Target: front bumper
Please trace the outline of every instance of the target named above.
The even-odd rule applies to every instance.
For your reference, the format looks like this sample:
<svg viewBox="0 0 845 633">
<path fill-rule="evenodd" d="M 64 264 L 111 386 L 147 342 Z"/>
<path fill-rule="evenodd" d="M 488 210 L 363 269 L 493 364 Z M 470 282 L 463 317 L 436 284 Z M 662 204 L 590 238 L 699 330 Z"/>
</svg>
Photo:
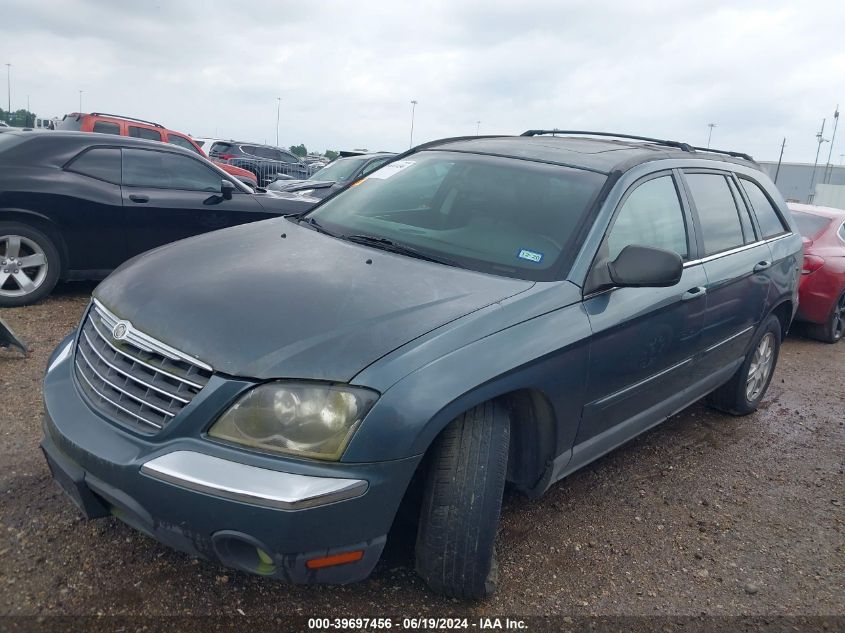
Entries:
<svg viewBox="0 0 845 633">
<path fill-rule="evenodd" d="M 298 583 L 347 583 L 365 578 L 377 563 L 399 504 L 420 457 L 367 464 L 320 463 L 251 453 L 203 439 L 202 431 L 212 419 L 208 412 L 221 410 L 251 384 L 216 378 L 169 424 L 167 432 L 155 437 L 141 437 L 106 420 L 89 408 L 74 381 L 72 354 L 54 354 L 44 382 L 45 417 L 42 447 L 54 478 L 89 519 L 112 515 L 170 547 L 247 571 Z M 355 551 L 344 564 L 321 567 L 315 560 Z"/>
</svg>

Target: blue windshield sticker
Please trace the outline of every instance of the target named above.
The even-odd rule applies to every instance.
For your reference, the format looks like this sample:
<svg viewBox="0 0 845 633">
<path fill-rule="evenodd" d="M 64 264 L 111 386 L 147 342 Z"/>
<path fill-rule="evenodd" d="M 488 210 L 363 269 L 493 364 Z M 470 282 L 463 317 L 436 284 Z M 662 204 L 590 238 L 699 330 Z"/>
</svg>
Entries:
<svg viewBox="0 0 845 633">
<path fill-rule="evenodd" d="M 542 253 L 537 252 L 525 249 L 521 249 L 518 254 L 518 258 L 530 261 L 534 263 L 540 263 L 543 257 Z"/>
</svg>

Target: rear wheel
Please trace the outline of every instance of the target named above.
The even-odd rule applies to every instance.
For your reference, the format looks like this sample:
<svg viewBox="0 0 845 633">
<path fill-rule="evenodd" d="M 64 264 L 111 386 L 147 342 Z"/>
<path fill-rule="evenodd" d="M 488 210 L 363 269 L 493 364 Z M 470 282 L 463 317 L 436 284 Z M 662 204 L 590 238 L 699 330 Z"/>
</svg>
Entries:
<svg viewBox="0 0 845 633">
<path fill-rule="evenodd" d="M 816 339 L 829 343 L 836 343 L 844 337 L 845 333 L 845 292 L 843 292 L 834 305 L 829 318 L 827 322 L 823 324 L 811 324 L 808 328 L 808 333 Z"/>
<path fill-rule="evenodd" d="M 58 250 L 49 237 L 42 232 L 26 225 L 14 222 L 1 222 L 0 227 L 0 306 L 9 307 L 26 305 L 36 302 L 48 294 L 56 284 L 60 271 L 60 258 Z"/>
<path fill-rule="evenodd" d="M 494 547 L 500 514 L 507 467 L 510 432 L 510 423 L 506 411 L 496 403 L 488 402 L 471 409 L 451 422 L 435 442 L 423 498 L 416 547 L 416 570 L 433 590 L 453 597 L 475 599 L 490 595 L 498 584 L 498 572 Z"/>
<path fill-rule="evenodd" d="M 757 331 L 743 363 L 731 379 L 708 396 L 707 401 L 714 408 L 736 415 L 746 415 L 756 411 L 770 383 L 778 359 L 781 340 L 781 323 L 775 315 L 770 315 Z"/>
</svg>

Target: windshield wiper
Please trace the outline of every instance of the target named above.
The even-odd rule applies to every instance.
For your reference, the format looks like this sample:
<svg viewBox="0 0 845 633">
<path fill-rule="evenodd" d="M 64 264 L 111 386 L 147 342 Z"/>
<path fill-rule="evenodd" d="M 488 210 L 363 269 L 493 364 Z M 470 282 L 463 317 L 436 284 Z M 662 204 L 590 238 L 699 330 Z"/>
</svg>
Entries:
<svg viewBox="0 0 845 633">
<path fill-rule="evenodd" d="M 387 238 L 369 235 L 357 234 L 340 236 L 341 238 L 351 242 L 367 245 L 375 248 L 424 260 L 459 268 L 465 268 L 460 264 L 454 260 L 426 253 L 404 244 L 396 242 Z"/>
<path fill-rule="evenodd" d="M 297 223 L 300 224 L 304 223 L 314 230 L 327 235 L 334 237 L 342 237 L 330 231 L 317 222 L 313 217 L 298 217 L 294 216 Z"/>
</svg>

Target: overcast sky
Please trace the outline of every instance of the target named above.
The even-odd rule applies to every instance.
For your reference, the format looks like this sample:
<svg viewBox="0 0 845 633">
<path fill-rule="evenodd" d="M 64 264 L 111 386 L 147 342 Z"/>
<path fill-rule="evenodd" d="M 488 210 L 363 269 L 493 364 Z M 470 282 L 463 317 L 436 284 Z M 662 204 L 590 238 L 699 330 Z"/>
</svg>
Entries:
<svg viewBox="0 0 845 633">
<path fill-rule="evenodd" d="M 826 116 L 828 139 L 836 103 L 845 104 L 845 1 L 826 1 L 566 1 L 470 0 L 235 2 L 173 0 L 159 3 L 117 0 L 4 0 L 0 23 L 0 64 L 11 63 L 12 108 L 25 107 L 28 93 L 33 111 L 44 117 L 77 111 L 81 88 L 84 111 L 114 112 L 154 120 L 189 134 L 275 143 L 277 97 L 281 97 L 280 142 L 286 146 L 302 142 L 311 150 L 358 148 L 403 150 L 410 144 L 411 99 L 417 100 L 414 142 L 474 133 L 479 119 L 481 134 L 518 133 L 530 128 L 589 129 L 633 133 L 707 144 L 708 122 L 715 122 L 712 146 L 749 152 L 759 159 L 777 159 L 782 137 L 787 136 L 785 160 L 812 162 L 816 151 L 815 133 Z M 834 148 L 834 163 L 845 150 L 845 129 L 840 129 Z M 5 81 L 0 91 L 6 108 Z M 823 145 L 822 163 L 830 146 Z"/>
</svg>

